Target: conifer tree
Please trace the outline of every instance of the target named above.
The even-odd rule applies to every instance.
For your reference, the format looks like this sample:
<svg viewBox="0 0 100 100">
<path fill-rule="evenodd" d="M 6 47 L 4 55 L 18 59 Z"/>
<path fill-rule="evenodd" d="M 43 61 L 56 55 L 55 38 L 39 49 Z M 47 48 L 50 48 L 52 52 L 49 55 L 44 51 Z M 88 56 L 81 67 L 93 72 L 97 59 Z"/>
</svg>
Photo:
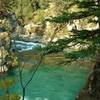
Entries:
<svg viewBox="0 0 100 100">
<path fill-rule="evenodd" d="M 74 34 L 70 36 L 70 38 L 61 39 L 49 46 L 48 49 L 50 46 L 50 48 L 52 47 L 51 51 L 56 51 L 53 49 L 59 50 L 57 51 L 61 51 L 65 48 L 68 48 L 71 43 L 73 44 L 69 47 L 79 44 L 84 46 L 85 45 L 89 45 L 88 48 L 83 49 L 85 48 L 80 49 L 77 53 L 76 51 L 69 54 L 66 56 L 72 55 L 69 57 L 75 58 L 73 57 L 78 58 L 80 57 L 81 53 L 85 56 L 81 56 L 82 57 L 89 55 L 90 57 L 90 54 L 94 54 L 99 50 L 100 44 L 100 0 L 70 0 L 67 6 L 67 11 L 64 11 L 62 15 L 62 16 L 55 17 L 51 17 L 51 19 L 47 19 L 47 21 L 64 24 L 65 23 L 69 23 L 71 24 L 69 25 L 74 24 L 74 26 L 71 31 L 70 29 L 70 31 Z M 75 23 L 73 22 L 78 21 L 81 28 L 79 29 Z M 89 28 L 87 28 L 89 24 L 95 25 Z M 77 55 L 79 54 L 79 56 L 75 56 Z"/>
</svg>

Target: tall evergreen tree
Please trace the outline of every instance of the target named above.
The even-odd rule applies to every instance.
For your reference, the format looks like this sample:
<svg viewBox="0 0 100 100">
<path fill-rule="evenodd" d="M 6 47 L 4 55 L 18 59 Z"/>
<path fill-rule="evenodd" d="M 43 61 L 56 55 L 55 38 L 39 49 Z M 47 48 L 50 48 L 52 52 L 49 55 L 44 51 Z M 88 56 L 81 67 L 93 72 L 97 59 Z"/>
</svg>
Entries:
<svg viewBox="0 0 100 100">
<path fill-rule="evenodd" d="M 56 49 L 55 48 L 59 51 L 59 47 L 61 51 L 62 50 L 65 48 L 68 48 L 70 43 L 72 43 L 73 46 L 74 44 L 74 46 L 78 44 L 83 45 L 89 45 L 88 47 L 90 48 L 84 49 L 84 48 L 77 52 L 82 52 L 84 55 L 84 51 L 86 53 L 85 57 L 89 51 L 89 56 L 91 52 L 91 54 L 95 54 L 95 53 L 98 49 L 100 46 L 100 1 L 98 0 L 70 0 L 67 6 L 67 11 L 64 11 L 62 15 L 63 16 L 53 17 L 51 18 L 53 19 L 47 19 L 47 21 L 49 21 L 57 23 L 68 23 L 72 24 L 73 23 L 74 25 L 74 26 L 71 31 L 74 34 L 70 37 L 72 38 L 67 38 L 58 40 L 57 42 L 53 43 L 51 47 L 56 47 L 52 49 Z M 81 28 L 79 29 L 75 23 L 73 22 L 77 21 L 78 21 Z M 88 23 L 95 25 L 89 28 L 86 27 L 90 24 Z M 83 24 L 83 26 L 82 26 L 80 22 L 84 23 Z M 75 53 L 74 54 L 81 54 L 79 53 L 73 52 Z M 74 56 L 73 54 L 72 56 L 70 57 Z M 78 58 L 77 56 L 76 58 Z M 74 8 L 75 7 L 77 8 Z M 74 10 L 71 10 L 72 9 Z M 83 28 L 84 27 L 86 28 Z"/>
</svg>

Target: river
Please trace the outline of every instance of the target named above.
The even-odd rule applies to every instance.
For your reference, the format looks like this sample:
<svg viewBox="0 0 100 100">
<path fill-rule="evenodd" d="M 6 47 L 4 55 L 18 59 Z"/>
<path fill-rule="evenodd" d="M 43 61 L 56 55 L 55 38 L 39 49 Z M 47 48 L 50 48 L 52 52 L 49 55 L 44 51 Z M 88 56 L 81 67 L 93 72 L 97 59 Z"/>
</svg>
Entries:
<svg viewBox="0 0 100 100">
<path fill-rule="evenodd" d="M 89 69 L 81 67 L 79 69 L 76 65 L 76 67 L 72 66 L 71 67 L 65 66 L 55 66 L 45 65 L 41 65 L 39 69 L 35 75 L 33 79 L 29 85 L 26 90 L 26 100 L 75 100 L 75 97 L 78 95 L 81 88 L 84 87 L 87 78 L 88 72 L 89 74 Z M 20 85 L 18 75 L 19 77 L 18 69 L 17 71 L 16 69 L 15 74 L 14 73 L 9 75 L 9 77 L 12 77 L 16 79 L 17 81 L 16 86 L 14 86 L 11 90 L 12 94 L 14 92 L 17 92 L 20 96 L 22 92 L 21 90 L 21 86 Z M 28 78 L 30 74 L 30 71 L 24 70 L 23 75 L 24 80 L 26 81 Z"/>
<path fill-rule="evenodd" d="M 87 78 L 90 70 L 90 68 L 84 67 L 81 65 L 80 67 L 76 65 L 54 65 L 42 64 L 39 68 L 30 84 L 29 85 L 26 90 L 26 93 L 25 100 L 75 100 L 75 97 L 79 94 L 80 90 L 85 85 L 86 81 Z M 14 93 L 14 92 L 20 95 L 22 94 L 22 91 L 21 86 L 19 80 L 19 73 L 17 68 L 16 70 L 9 73 L 8 78 L 12 78 L 16 79 L 16 85 L 14 86 L 10 89 L 10 93 Z M 33 43 L 28 43 L 21 41 L 23 42 L 16 41 L 18 47 L 20 43 L 21 51 L 22 53 L 22 50 L 29 50 L 33 49 L 34 46 L 37 46 L 37 44 Z M 24 81 L 26 81 L 29 77 L 32 71 L 24 69 L 23 74 Z M 2 92 L 1 90 L 0 92 Z"/>
</svg>

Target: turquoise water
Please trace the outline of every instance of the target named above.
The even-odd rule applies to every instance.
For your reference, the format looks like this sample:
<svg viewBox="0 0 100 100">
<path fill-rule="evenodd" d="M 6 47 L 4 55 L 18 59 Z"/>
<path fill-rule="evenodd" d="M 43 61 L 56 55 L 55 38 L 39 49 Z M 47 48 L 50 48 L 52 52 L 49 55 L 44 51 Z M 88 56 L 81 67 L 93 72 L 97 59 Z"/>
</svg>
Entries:
<svg viewBox="0 0 100 100">
<path fill-rule="evenodd" d="M 89 72 L 89 69 L 80 67 L 80 68 L 76 66 L 74 67 L 62 66 L 42 65 L 39 69 L 35 75 L 33 79 L 29 85 L 26 90 L 26 99 L 24 100 L 75 100 L 75 98 L 79 93 L 80 89 L 84 86 Z M 9 91 L 12 92 L 16 92 L 21 95 L 21 93 L 22 93 L 20 84 L 18 80 L 19 80 L 18 76 L 19 74 L 17 69 L 15 72 L 17 74 L 11 73 L 10 73 L 9 77 L 13 77 L 16 78 L 17 81 L 16 86 L 15 86 Z M 31 70 L 24 70 L 23 75 L 24 81 L 26 81 L 31 72 L 29 71 Z"/>
</svg>

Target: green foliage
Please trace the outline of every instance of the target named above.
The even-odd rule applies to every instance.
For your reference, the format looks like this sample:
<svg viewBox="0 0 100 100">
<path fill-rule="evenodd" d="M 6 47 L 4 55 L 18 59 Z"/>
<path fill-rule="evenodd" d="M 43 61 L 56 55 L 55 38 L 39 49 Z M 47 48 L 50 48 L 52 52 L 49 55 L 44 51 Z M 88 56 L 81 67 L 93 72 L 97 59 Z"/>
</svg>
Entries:
<svg viewBox="0 0 100 100">
<path fill-rule="evenodd" d="M 0 11 L 12 11 L 13 7 L 15 7 L 17 5 L 18 1 L 16 0 L 0 0 Z"/>
<path fill-rule="evenodd" d="M 28 19 L 32 18 L 33 12 L 33 10 L 31 4 L 31 0 L 17 0 L 18 2 L 17 7 L 14 7 L 13 10 L 13 12 L 14 10 L 17 16 L 18 17 L 22 16 L 26 19 Z"/>
<path fill-rule="evenodd" d="M 69 18 L 70 19 L 69 15 L 66 15 L 68 14 L 64 12 L 63 11 L 62 16 L 52 17 L 45 20 L 48 21 L 58 23 L 64 23 L 68 22 Z"/>
<path fill-rule="evenodd" d="M 36 12 L 36 16 L 34 16 L 34 21 L 37 22 L 43 22 L 45 20 L 44 11 L 45 10 L 37 10 Z"/>
<path fill-rule="evenodd" d="M 31 4 L 33 8 L 33 10 L 44 9 L 48 7 L 48 2 L 49 4 L 50 0 L 32 0 L 31 3 Z"/>
<path fill-rule="evenodd" d="M 82 25 L 85 26 L 90 23 L 93 24 L 95 28 L 96 24 L 94 25 L 94 23 L 98 23 L 100 25 L 100 5 L 100 1 L 98 0 L 97 1 L 93 0 L 70 0 L 70 3 L 67 4 L 67 9 L 66 11 L 64 10 L 61 16 L 53 17 L 52 17 L 48 19 L 45 20 L 48 21 L 55 23 L 53 22 L 58 23 L 74 23 L 75 20 L 83 21 L 78 25 L 84 24 Z M 90 56 L 95 53 L 97 49 L 95 48 L 100 48 L 100 33 L 99 35 L 100 31 L 100 26 L 98 27 L 98 28 L 93 29 L 89 30 L 84 28 L 78 29 L 77 30 L 77 26 L 75 27 L 70 31 L 73 33 L 73 37 L 72 35 L 71 38 L 67 39 L 63 39 L 64 43 L 58 40 L 57 42 L 52 44 L 54 47 L 52 51 L 54 50 L 55 51 L 60 48 L 63 46 L 63 47 L 62 51 L 64 48 L 68 48 L 68 45 L 71 43 L 75 44 L 73 45 L 80 43 L 81 45 L 86 44 L 91 45 L 89 46 L 93 45 L 92 46 L 91 50 L 90 48 L 84 49 L 77 51 L 73 51 L 69 53 L 66 53 L 66 57 L 69 57 L 73 59 L 76 58 L 74 59 L 83 58 L 89 56 Z M 92 20 L 96 17 L 99 19 L 96 20 Z M 50 44 L 50 49 L 52 48 Z M 56 50 L 55 49 L 56 47 Z"/>
<path fill-rule="evenodd" d="M 39 44 L 37 47 L 36 45 L 35 49 L 34 47 L 32 51 L 35 53 L 39 54 L 43 49 Z"/>
<path fill-rule="evenodd" d="M 46 51 L 48 52 L 46 53 L 51 53 L 55 52 L 55 53 L 63 51 L 63 50 L 66 46 L 66 42 L 70 42 L 65 39 L 60 39 L 56 42 L 52 42 L 47 45 L 44 49 Z"/>
<path fill-rule="evenodd" d="M 77 51 L 73 51 L 69 53 L 65 52 L 65 54 L 64 54 L 66 58 L 75 59 L 81 58 L 80 59 L 87 57 L 93 57 L 95 53 L 95 48 L 90 48 L 92 47 L 85 49 L 84 49 Z"/>
</svg>

